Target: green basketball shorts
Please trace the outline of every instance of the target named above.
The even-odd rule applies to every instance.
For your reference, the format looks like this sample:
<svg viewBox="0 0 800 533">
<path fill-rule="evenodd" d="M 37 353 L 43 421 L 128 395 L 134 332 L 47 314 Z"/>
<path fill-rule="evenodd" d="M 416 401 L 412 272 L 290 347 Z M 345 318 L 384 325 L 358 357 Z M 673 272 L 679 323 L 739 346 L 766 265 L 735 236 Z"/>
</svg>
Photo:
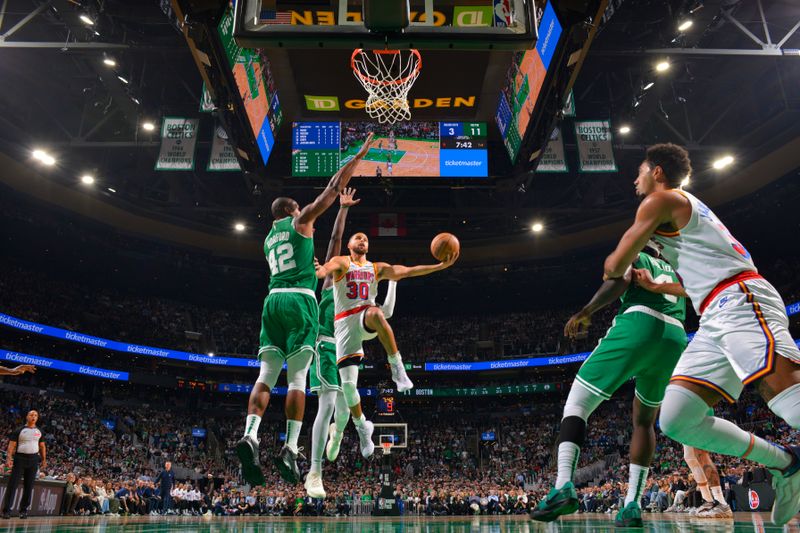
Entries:
<svg viewBox="0 0 800 533">
<path fill-rule="evenodd" d="M 273 289 L 265 300 L 261 320 L 260 347 L 258 355 L 260 360 L 268 353 L 272 353 L 284 359 L 288 359 L 303 350 L 314 350 L 319 328 L 318 319 L 318 306 L 313 291 L 305 289 Z"/>
<path fill-rule="evenodd" d="M 316 346 L 316 354 L 310 368 L 310 387 L 311 391 L 318 393 L 332 390 L 341 392 L 342 390 L 339 380 L 339 375 L 336 360 L 336 346 L 334 337 L 320 336 Z"/>
<path fill-rule="evenodd" d="M 635 378 L 635 394 L 645 406 L 658 407 L 662 401 L 673 371 L 687 344 L 685 331 L 678 320 L 642 306 L 635 306 L 615 318 L 611 327 L 579 370 L 575 379 L 590 391 L 606 400 L 629 379 Z"/>
</svg>

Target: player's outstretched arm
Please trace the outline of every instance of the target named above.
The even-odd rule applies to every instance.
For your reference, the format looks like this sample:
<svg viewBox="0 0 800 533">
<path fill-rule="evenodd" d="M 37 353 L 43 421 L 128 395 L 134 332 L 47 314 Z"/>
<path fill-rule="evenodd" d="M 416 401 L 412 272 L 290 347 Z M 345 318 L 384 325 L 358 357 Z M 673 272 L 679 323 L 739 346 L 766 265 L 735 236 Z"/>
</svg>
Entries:
<svg viewBox="0 0 800 533">
<path fill-rule="evenodd" d="M 688 298 L 685 288 L 679 283 L 672 282 L 660 283 L 656 282 L 652 277 L 651 273 L 646 269 L 633 269 L 633 279 L 637 285 L 650 292 Z"/>
<path fill-rule="evenodd" d="M 26 372 L 35 373 L 36 369 L 35 365 L 18 365 L 17 367 L 11 368 L 0 366 L 0 375 L 18 375 L 26 373 Z"/>
<path fill-rule="evenodd" d="M 652 194 L 643 200 L 637 211 L 635 222 L 623 235 L 616 249 L 606 260 L 604 266 L 605 279 L 622 277 L 629 265 L 633 263 L 639 253 L 644 247 L 648 240 L 659 226 L 671 220 L 671 214 L 676 195 L 665 192 L 658 192 Z"/>
<path fill-rule="evenodd" d="M 316 279 L 323 279 L 328 276 L 335 278 L 341 276 L 343 272 L 345 272 L 348 267 L 348 258 L 344 256 L 334 257 L 323 265 L 319 265 L 318 261 L 315 258 Z"/>
<path fill-rule="evenodd" d="M 378 280 L 384 280 L 384 279 L 397 281 L 402 279 L 427 275 L 450 267 L 458 258 L 459 254 L 450 255 L 441 263 L 434 265 L 419 265 L 410 267 L 401 265 L 390 265 L 386 263 L 377 263 L 376 268 L 378 275 Z"/>
<path fill-rule="evenodd" d="M 630 285 L 632 277 L 631 270 L 630 267 L 621 278 L 606 279 L 588 303 L 577 313 L 572 316 L 565 326 L 564 335 L 567 337 L 573 338 L 586 329 L 591 325 L 591 316 L 599 310 L 611 304 L 623 295 Z"/>
<path fill-rule="evenodd" d="M 349 208 L 359 203 L 361 199 L 354 199 L 356 189 L 346 188 L 339 194 L 340 206 L 333 228 L 325 258 L 326 263 L 339 254 L 342 246 L 342 240 Z M 332 285 L 332 276 L 326 276 L 323 286 L 323 290 Z"/>
<path fill-rule="evenodd" d="M 312 202 L 303 208 L 295 223 L 298 231 L 305 234 L 310 233 L 310 227 L 319 216 L 332 205 L 336 198 L 347 186 L 357 165 L 367 153 L 373 137 L 373 133 L 370 133 L 359 151 L 354 158 L 337 171 L 331 179 L 321 194 Z M 301 231 L 301 226 L 308 226 L 305 231 Z"/>
</svg>

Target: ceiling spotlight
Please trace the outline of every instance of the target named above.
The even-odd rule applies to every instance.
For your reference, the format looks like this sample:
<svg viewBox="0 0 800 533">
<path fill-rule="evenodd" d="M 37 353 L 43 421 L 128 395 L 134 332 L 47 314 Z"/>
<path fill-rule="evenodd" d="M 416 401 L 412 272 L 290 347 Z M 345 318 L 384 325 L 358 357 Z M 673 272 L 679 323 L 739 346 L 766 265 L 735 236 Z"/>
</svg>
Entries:
<svg viewBox="0 0 800 533">
<path fill-rule="evenodd" d="M 618 130 L 620 134 L 625 135 L 631 132 L 631 127 L 627 125 L 623 125 Z"/>
<path fill-rule="evenodd" d="M 714 169 L 722 169 L 732 164 L 734 160 L 733 156 L 729 155 L 726 155 L 714 161 L 712 165 Z"/>
<path fill-rule="evenodd" d="M 118 76 L 118 79 L 125 84 L 129 84 L 129 81 L 123 77 L 122 76 Z"/>
<path fill-rule="evenodd" d="M 215 353 L 213 352 L 208 352 L 208 354 L 206 354 L 210 357 L 214 357 L 215 355 Z"/>
<path fill-rule="evenodd" d="M 116 193 L 117 192 L 116 189 L 110 187 L 106 189 L 108 190 L 108 191 L 112 193 Z"/>
<path fill-rule="evenodd" d="M 32 152 L 32 156 L 43 164 L 47 166 L 53 166 L 56 162 L 55 158 L 46 152 L 39 149 L 37 149 Z"/>
<path fill-rule="evenodd" d="M 87 174 L 88 175 L 83 175 L 81 178 L 81 182 L 86 185 L 90 185 L 94 184 L 95 180 L 96 179 L 92 176 Z"/>
<path fill-rule="evenodd" d="M 664 60 L 656 64 L 655 68 L 657 72 L 663 72 L 667 71 L 670 67 L 670 65 L 669 61 Z"/>
<path fill-rule="evenodd" d="M 131 97 L 132 101 L 138 105 L 140 105 L 140 101 L 135 97 Z"/>
<path fill-rule="evenodd" d="M 642 89 L 643 91 L 647 91 L 648 90 L 654 86 L 654 82 L 650 81 L 652 82 L 649 82 L 645 85 L 644 85 Z"/>
<path fill-rule="evenodd" d="M 234 226 L 235 231 L 239 232 L 243 232 L 246 228 L 245 224 L 241 222 L 237 222 Z"/>
<path fill-rule="evenodd" d="M 90 26 L 95 24 L 95 21 L 87 15 L 85 14 L 81 14 L 79 18 L 80 18 L 81 21 Z"/>
<path fill-rule="evenodd" d="M 540 222 L 536 222 L 532 224 L 531 229 L 534 233 L 538 233 L 542 231 L 543 231 L 544 227 L 542 223 Z"/>
<path fill-rule="evenodd" d="M 147 131 L 154 131 L 155 127 L 155 123 L 148 121 L 147 121 L 142 124 L 142 128 Z"/>
<path fill-rule="evenodd" d="M 117 64 L 115 60 L 111 58 L 107 57 L 103 59 L 103 63 L 108 66 L 113 67 Z"/>
<path fill-rule="evenodd" d="M 687 19 L 681 23 L 678 27 L 678 31 L 683 32 L 687 30 L 693 25 L 693 21 L 691 19 Z"/>
</svg>

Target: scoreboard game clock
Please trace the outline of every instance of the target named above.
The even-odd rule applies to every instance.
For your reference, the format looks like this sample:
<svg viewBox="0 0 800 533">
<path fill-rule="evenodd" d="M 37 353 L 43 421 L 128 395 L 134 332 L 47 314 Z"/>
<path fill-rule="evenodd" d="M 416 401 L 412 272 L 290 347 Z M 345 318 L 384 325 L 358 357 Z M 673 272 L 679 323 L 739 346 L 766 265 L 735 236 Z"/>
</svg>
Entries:
<svg viewBox="0 0 800 533">
<path fill-rule="evenodd" d="M 440 177 L 488 177 L 487 130 L 486 123 L 472 122 L 459 123 L 444 122 L 440 124 Z"/>
<path fill-rule="evenodd" d="M 397 415 L 396 406 L 395 390 L 390 388 L 384 388 L 379 390 L 379 393 L 376 405 L 377 415 L 384 418 L 392 418 Z"/>
</svg>

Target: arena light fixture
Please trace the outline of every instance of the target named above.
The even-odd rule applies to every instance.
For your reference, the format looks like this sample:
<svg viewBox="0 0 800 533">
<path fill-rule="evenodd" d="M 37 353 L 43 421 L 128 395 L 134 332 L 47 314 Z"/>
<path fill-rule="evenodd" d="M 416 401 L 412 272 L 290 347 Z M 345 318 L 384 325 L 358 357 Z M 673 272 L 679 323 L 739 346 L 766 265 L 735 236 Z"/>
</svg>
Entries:
<svg viewBox="0 0 800 533">
<path fill-rule="evenodd" d="M 117 76 L 120 81 L 127 85 L 128 83 L 129 85 L 129 81 L 125 78 L 121 76 Z"/>
<path fill-rule="evenodd" d="M 45 151 L 40 149 L 37 149 L 32 152 L 32 156 L 43 164 L 47 166 L 51 166 L 55 165 L 56 161 L 54 157 Z"/>
<path fill-rule="evenodd" d="M 213 352 L 209 352 L 206 354 L 210 357 L 214 357 L 215 355 L 215 353 Z"/>
<path fill-rule="evenodd" d="M 79 17 L 81 21 L 90 26 L 94 26 L 95 22 L 92 18 L 85 14 L 81 14 L 80 17 Z"/>
<path fill-rule="evenodd" d="M 670 69 L 670 62 L 666 60 L 663 60 L 656 64 L 655 68 L 657 72 L 664 72 Z"/>
<path fill-rule="evenodd" d="M 540 222 L 534 222 L 531 227 L 531 231 L 535 233 L 539 233 L 543 231 L 544 227 L 542 223 Z"/>
<path fill-rule="evenodd" d="M 655 83 L 651 81 L 642 87 L 643 92 L 644 91 L 646 91 L 653 87 L 655 84 Z"/>
<path fill-rule="evenodd" d="M 116 189 L 109 187 L 108 186 L 107 190 L 112 193 L 116 193 L 117 192 Z"/>
<path fill-rule="evenodd" d="M 246 227 L 244 223 L 240 222 L 236 222 L 234 226 L 235 231 L 240 232 L 241 232 L 245 231 Z"/>
<path fill-rule="evenodd" d="M 689 29 L 693 25 L 693 21 L 691 19 L 687 19 L 680 23 L 678 27 L 678 31 L 683 32 L 684 32 Z"/>
<path fill-rule="evenodd" d="M 92 175 L 86 174 L 82 176 L 81 175 L 80 181 L 85 185 L 91 185 L 95 183 L 95 179 Z"/>
<path fill-rule="evenodd" d="M 731 155 L 726 155 L 714 161 L 712 165 L 714 169 L 720 170 L 726 168 L 734 162 L 734 157 Z"/>
<path fill-rule="evenodd" d="M 103 59 L 103 63 L 108 66 L 111 67 L 113 67 L 117 65 L 116 61 L 112 58 L 108 57 L 106 57 Z"/>
<path fill-rule="evenodd" d="M 628 125 L 623 125 L 619 128 L 618 132 L 622 135 L 625 135 L 631 132 L 631 127 Z"/>
<path fill-rule="evenodd" d="M 150 121 L 146 121 L 142 123 L 142 128 L 147 131 L 154 131 L 155 127 L 154 123 Z"/>
<path fill-rule="evenodd" d="M 686 176 L 681 182 L 680 185 L 680 189 L 684 189 L 684 188 L 688 187 L 691 182 L 690 176 Z"/>
</svg>

